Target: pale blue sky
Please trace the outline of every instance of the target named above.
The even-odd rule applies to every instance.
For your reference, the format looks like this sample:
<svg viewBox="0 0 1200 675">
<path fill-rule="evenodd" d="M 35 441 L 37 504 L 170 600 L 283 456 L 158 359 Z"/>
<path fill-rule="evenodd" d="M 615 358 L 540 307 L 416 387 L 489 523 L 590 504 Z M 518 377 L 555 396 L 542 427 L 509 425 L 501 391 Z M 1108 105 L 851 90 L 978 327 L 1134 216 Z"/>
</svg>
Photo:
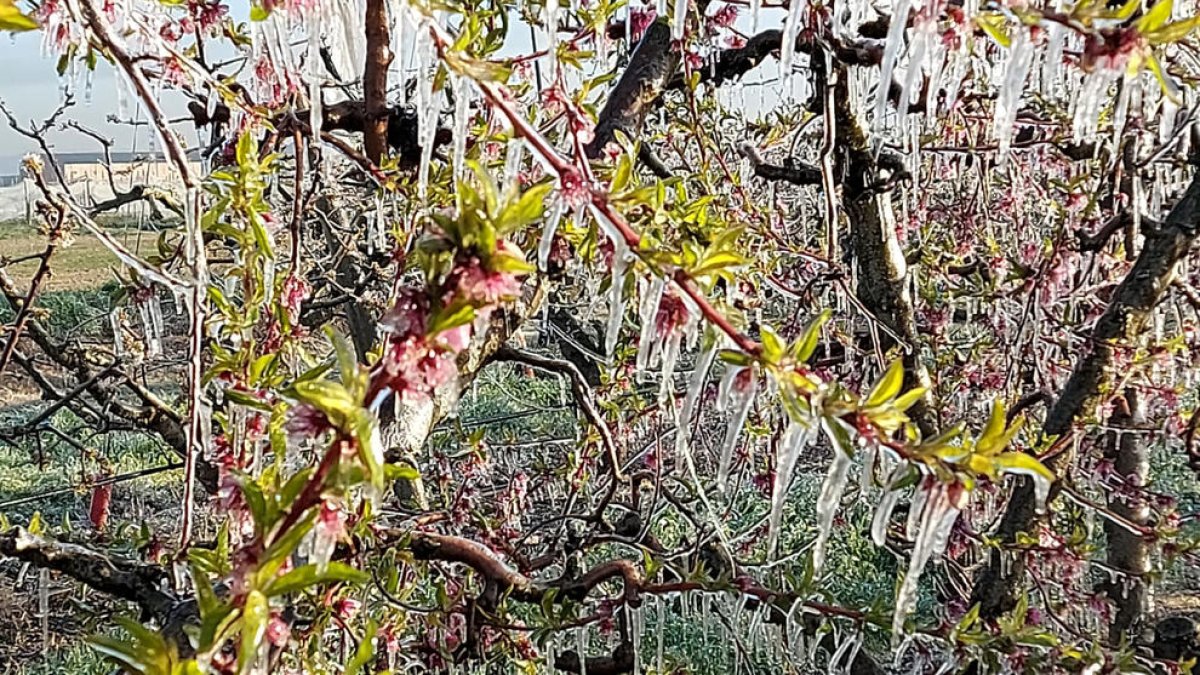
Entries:
<svg viewBox="0 0 1200 675">
<path fill-rule="evenodd" d="M 41 45 L 42 33 L 35 31 L 12 35 L 0 35 L 0 97 L 24 124 L 31 119 L 41 120 L 60 103 L 62 80 L 56 73 L 57 54 L 43 55 Z M 68 114 L 72 118 L 116 140 L 115 151 L 146 150 L 149 146 L 149 130 L 142 126 L 137 132 L 128 125 L 115 125 L 107 122 L 108 115 L 116 115 L 119 107 L 116 82 L 112 68 L 101 59 L 92 77 L 90 103 L 85 98 L 86 81 L 82 65 L 75 89 L 75 104 Z M 11 130 L 5 122 L 0 121 L 0 175 L 17 173 L 20 156 L 37 149 L 35 143 Z M 64 152 L 99 151 L 97 142 L 73 130 L 51 132 L 49 139 L 55 149 Z M 524 53 L 529 47 L 527 31 L 517 29 L 504 50 Z M 184 114 L 183 98 L 165 91 L 162 103 L 172 115 Z M 782 22 L 782 12 L 772 9 L 763 11 L 760 17 L 760 28 L 778 27 Z M 230 4 L 235 17 L 245 21 L 248 2 L 232 0 Z M 771 78 L 776 73 L 772 59 L 759 73 L 747 79 Z M 744 12 L 737 25 L 742 31 L 749 32 L 749 18 Z M 123 113 L 130 117 L 136 110 L 131 103 Z M 191 125 L 181 127 L 191 133 Z"/>
</svg>

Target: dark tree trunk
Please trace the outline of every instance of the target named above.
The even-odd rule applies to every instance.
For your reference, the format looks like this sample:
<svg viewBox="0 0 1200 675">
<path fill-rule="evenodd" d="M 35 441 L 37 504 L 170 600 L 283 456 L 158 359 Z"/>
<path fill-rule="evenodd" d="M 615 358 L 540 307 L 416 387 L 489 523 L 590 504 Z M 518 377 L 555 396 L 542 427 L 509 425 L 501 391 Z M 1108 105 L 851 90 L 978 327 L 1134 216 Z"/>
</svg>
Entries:
<svg viewBox="0 0 1200 675">
<path fill-rule="evenodd" d="M 1078 362 L 1070 378 L 1047 416 L 1043 429 L 1046 438 L 1060 437 L 1070 432 L 1079 414 L 1092 408 L 1104 397 L 1104 386 L 1110 382 L 1117 355 L 1135 345 L 1155 307 L 1167 291 L 1174 277 L 1177 263 L 1189 253 L 1200 231 L 1200 179 L 1194 178 L 1186 192 L 1170 213 L 1162 227 L 1148 233 L 1135 264 L 1116 290 L 1106 311 L 1097 322 L 1090 336 L 1091 349 Z M 1008 550 L 1020 533 L 1033 531 L 1038 519 L 1032 480 L 1021 477 L 994 535 L 1001 546 L 992 551 L 976 580 L 971 602 L 980 604 L 980 617 L 993 621 L 1014 607 L 1024 573 L 1025 557 Z M 1066 451 L 1047 459 L 1046 466 L 1056 473 L 1071 466 L 1072 452 Z"/>
<path fill-rule="evenodd" d="M 1131 387 L 1110 418 L 1111 431 L 1106 456 L 1112 462 L 1115 473 L 1131 489 L 1108 491 L 1108 508 L 1117 516 L 1137 526 L 1146 526 L 1151 511 L 1144 497 L 1131 491 L 1145 485 L 1149 471 L 1148 450 L 1141 435 L 1145 422 L 1144 404 Z M 1151 590 L 1149 585 L 1150 547 L 1145 537 L 1132 531 L 1128 527 L 1108 519 L 1103 523 L 1107 539 L 1107 563 L 1123 574 L 1106 584 L 1105 591 L 1118 609 L 1110 626 L 1109 642 L 1117 644 L 1139 624 L 1147 609 Z"/>
</svg>

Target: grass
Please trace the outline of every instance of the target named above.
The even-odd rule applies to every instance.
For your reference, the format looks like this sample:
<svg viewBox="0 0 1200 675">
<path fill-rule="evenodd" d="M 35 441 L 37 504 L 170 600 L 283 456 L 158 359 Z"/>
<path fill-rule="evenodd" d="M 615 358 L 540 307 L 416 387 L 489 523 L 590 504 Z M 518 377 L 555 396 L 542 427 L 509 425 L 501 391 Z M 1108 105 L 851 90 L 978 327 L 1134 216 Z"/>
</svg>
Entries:
<svg viewBox="0 0 1200 675">
<path fill-rule="evenodd" d="M 175 460 L 158 442 L 145 435 L 122 433 L 91 437 L 79 430 L 83 423 L 67 411 L 59 411 L 47 424 L 63 432 L 82 446 L 84 451 L 49 431 L 39 433 L 44 465 L 38 465 L 38 441 L 32 436 L 18 443 L 0 445 L 0 503 L 37 496 L 80 484 L 85 477 L 95 475 L 106 467 L 108 472 L 116 474 L 164 465 Z M 141 520 L 140 505 L 150 506 L 153 513 L 155 503 L 173 504 L 177 501 L 172 495 L 177 489 L 179 476 L 167 471 L 114 487 L 112 523 L 117 524 L 123 519 L 135 521 Z M 89 494 L 82 489 L 4 508 L 0 513 L 14 523 L 27 523 L 35 513 L 40 513 L 44 521 L 53 525 L 66 524 L 76 528 L 86 522 Z M 20 424 L 34 412 L 35 406 L 8 409 L 0 414 L 0 427 L 9 428 Z"/>
<path fill-rule="evenodd" d="M 73 244 L 59 248 L 52 259 L 52 274 L 42 289 L 48 292 L 93 289 L 115 278 L 112 270 L 120 266 L 118 259 L 96 238 L 83 231 L 75 232 Z M 23 221 L 7 221 L 0 223 L 0 258 L 14 258 L 41 253 L 45 249 L 46 239 L 36 228 L 25 225 Z M 157 234 L 151 232 L 140 232 L 125 221 L 117 221 L 110 226 L 110 232 L 124 245 L 141 255 L 155 250 Z M 39 264 L 39 260 L 30 260 L 8 266 L 7 271 L 21 287 L 25 287 Z"/>
</svg>

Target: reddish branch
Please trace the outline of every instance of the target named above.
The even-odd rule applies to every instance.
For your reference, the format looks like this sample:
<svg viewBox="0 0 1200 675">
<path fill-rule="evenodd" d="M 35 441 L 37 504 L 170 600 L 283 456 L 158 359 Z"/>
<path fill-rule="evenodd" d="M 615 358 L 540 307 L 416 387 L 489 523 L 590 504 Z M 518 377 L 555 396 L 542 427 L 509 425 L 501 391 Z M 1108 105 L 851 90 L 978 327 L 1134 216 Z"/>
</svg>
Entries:
<svg viewBox="0 0 1200 675">
<path fill-rule="evenodd" d="M 381 164 L 386 152 L 389 126 L 389 109 L 387 103 L 388 68 L 392 60 L 390 48 L 390 25 L 388 20 L 385 0 L 367 0 L 365 14 L 366 57 L 363 76 L 363 86 L 365 110 L 364 147 L 367 158 L 376 164 Z"/>
</svg>

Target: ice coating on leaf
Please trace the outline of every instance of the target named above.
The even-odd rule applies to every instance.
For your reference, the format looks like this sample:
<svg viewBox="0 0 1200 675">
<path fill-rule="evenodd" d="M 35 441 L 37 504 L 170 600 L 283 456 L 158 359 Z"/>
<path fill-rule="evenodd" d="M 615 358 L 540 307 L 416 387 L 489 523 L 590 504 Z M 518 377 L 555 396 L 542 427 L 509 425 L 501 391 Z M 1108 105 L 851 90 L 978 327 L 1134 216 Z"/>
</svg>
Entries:
<svg viewBox="0 0 1200 675">
<path fill-rule="evenodd" d="M 927 493 L 927 497 L 921 501 L 919 520 L 919 532 L 914 542 L 909 565 L 897 594 L 892 628 L 893 644 L 897 644 L 904 632 L 904 623 L 916 604 L 919 579 L 929 560 L 941 554 L 947 543 L 954 524 L 959 514 L 959 508 L 950 494 L 959 488 L 934 481 L 931 486 L 927 484 L 920 492 Z"/>
<path fill-rule="evenodd" d="M 880 68 L 880 77 L 875 100 L 872 134 L 877 145 L 880 141 L 887 109 L 888 96 L 893 74 L 900 52 L 903 48 L 907 20 L 894 20 L 890 22 L 889 30 L 885 43 Z M 910 0 L 894 0 L 891 17 L 907 17 L 909 13 Z M 908 92 L 901 92 L 902 100 Z"/>
<path fill-rule="evenodd" d="M 1015 122 L 1027 75 L 1032 64 L 1035 51 L 1030 38 L 1030 30 L 1018 29 L 1013 37 L 1003 80 L 998 96 L 995 112 L 993 134 L 997 141 L 1000 161 L 1004 162 L 1010 147 Z"/>
<path fill-rule="evenodd" d="M 734 451 L 753 402 L 756 385 L 756 380 L 751 373 L 743 389 L 739 389 L 730 378 L 730 385 L 726 392 L 725 408 L 732 413 L 727 425 L 720 456 L 717 481 L 719 488 L 726 491 Z M 738 368 L 734 378 L 740 375 L 744 368 Z"/>
<path fill-rule="evenodd" d="M 554 239 L 564 211 L 564 205 L 561 199 L 556 199 L 547 215 L 537 251 L 539 268 L 543 270 L 547 269 L 547 263 Z"/>
<path fill-rule="evenodd" d="M 840 503 L 841 498 L 847 484 L 848 474 L 852 462 L 852 458 L 834 445 L 833 458 L 821 487 L 816 506 L 816 514 L 818 534 L 813 551 L 813 562 L 814 574 L 819 573 L 824 566 L 827 544 L 832 530 L 833 520 Z"/>
<path fill-rule="evenodd" d="M 789 424 L 779 445 L 776 460 L 776 470 L 772 492 L 768 533 L 768 560 L 775 561 L 778 551 L 778 541 L 784 507 L 798 457 L 808 443 L 810 426 L 793 421 Z"/>
</svg>

